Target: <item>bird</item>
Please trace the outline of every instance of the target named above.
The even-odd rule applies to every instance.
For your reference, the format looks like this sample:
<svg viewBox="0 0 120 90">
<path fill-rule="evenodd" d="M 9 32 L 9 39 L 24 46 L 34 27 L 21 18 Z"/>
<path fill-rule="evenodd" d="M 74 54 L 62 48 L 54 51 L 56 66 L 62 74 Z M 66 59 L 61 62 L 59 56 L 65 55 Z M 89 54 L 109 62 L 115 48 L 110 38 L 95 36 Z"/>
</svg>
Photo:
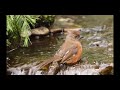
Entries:
<svg viewBox="0 0 120 90">
<path fill-rule="evenodd" d="M 55 62 L 59 62 L 60 64 L 73 65 L 77 63 L 81 58 L 82 54 L 82 46 L 79 40 L 81 38 L 80 35 L 80 30 L 73 30 L 75 31 L 69 30 L 71 31 L 67 31 L 67 35 L 64 42 L 60 47 L 53 57 L 49 58 L 49 59 L 44 61 L 37 66 L 40 70 L 41 69 L 45 67 L 45 66 L 49 66 L 51 63 Z"/>
<path fill-rule="evenodd" d="M 55 57 L 60 57 L 61 58 L 61 62 L 59 63 L 65 63 L 69 65 L 70 64 L 74 64 L 78 61 L 80 60 L 82 52 L 82 46 L 80 42 L 79 41 L 80 35 L 80 31 L 76 30 L 78 31 L 68 31 L 68 35 L 66 37 L 65 41 L 60 48 L 56 53 L 54 56 Z M 57 61 L 57 60 L 58 59 L 54 60 Z"/>
</svg>

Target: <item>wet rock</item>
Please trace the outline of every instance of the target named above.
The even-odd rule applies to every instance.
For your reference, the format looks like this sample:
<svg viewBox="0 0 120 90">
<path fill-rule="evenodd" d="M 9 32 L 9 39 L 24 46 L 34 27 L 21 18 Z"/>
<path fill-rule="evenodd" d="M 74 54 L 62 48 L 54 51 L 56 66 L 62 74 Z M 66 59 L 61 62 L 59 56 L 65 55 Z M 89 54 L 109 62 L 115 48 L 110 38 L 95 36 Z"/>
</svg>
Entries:
<svg viewBox="0 0 120 90">
<path fill-rule="evenodd" d="M 100 43 L 100 47 L 108 47 L 108 45 L 107 41 L 103 40 L 101 44 Z"/>
<path fill-rule="evenodd" d="M 69 22 L 67 23 L 71 22 L 70 23 L 72 22 L 73 24 L 74 20 L 70 18 L 61 18 L 57 20 L 60 22 Z"/>
<path fill-rule="evenodd" d="M 92 40 L 102 40 L 102 37 L 98 36 L 92 36 L 88 38 L 87 41 Z"/>
<path fill-rule="evenodd" d="M 96 47 L 108 47 L 108 45 L 107 41 L 103 40 L 104 41 L 99 41 L 95 42 L 91 41 L 93 42 L 89 43 L 89 47 L 91 48 Z"/>
<path fill-rule="evenodd" d="M 101 27 L 103 26 L 95 26 L 95 27 L 91 29 L 94 31 L 98 31 L 96 32 L 101 31 L 105 30 Z"/>
<path fill-rule="evenodd" d="M 104 75 L 109 75 L 111 72 L 113 67 L 112 64 L 101 64 L 100 63 L 99 68 L 96 69 L 95 66 L 97 65 L 84 64 L 86 65 L 81 65 L 73 67 L 72 65 L 72 67 L 68 67 L 67 69 L 63 71 L 64 70 L 60 70 L 60 73 L 59 71 L 57 75 L 101 75 L 99 74 Z"/>
<path fill-rule="evenodd" d="M 100 41 L 96 41 L 98 42 L 93 42 L 89 43 L 89 46 L 90 48 L 100 46 L 98 45 L 102 42 Z"/>
<path fill-rule="evenodd" d="M 105 66 L 107 67 L 101 69 L 100 67 L 99 71 L 100 70 L 99 74 L 100 72 L 100 75 L 110 75 L 113 68 L 112 66 Z"/>
<path fill-rule="evenodd" d="M 75 25 L 74 22 L 74 20 L 70 18 L 58 18 L 60 19 L 56 19 L 54 23 L 54 26 L 65 27 L 66 27 L 70 26 Z"/>
<path fill-rule="evenodd" d="M 99 71 L 98 73 L 95 69 L 91 68 L 93 69 L 85 68 L 80 68 L 76 67 L 78 68 L 68 67 L 70 68 L 64 71 L 60 71 L 57 75 L 99 75 Z"/>
<path fill-rule="evenodd" d="M 85 32 L 88 33 L 92 31 L 90 29 L 86 29 Z"/>
<path fill-rule="evenodd" d="M 49 29 L 45 27 L 40 27 L 38 28 L 32 29 L 31 33 L 33 34 L 31 35 L 45 35 L 49 33 Z"/>
<path fill-rule="evenodd" d="M 91 32 L 90 28 L 80 28 L 81 30 L 81 32 L 90 33 Z"/>
<path fill-rule="evenodd" d="M 81 28 L 81 31 L 87 33 L 91 33 L 100 32 L 106 30 L 103 26 L 96 26 L 92 28 Z"/>
<path fill-rule="evenodd" d="M 95 68 L 96 64 L 93 65 L 89 64 L 78 64 L 74 66 L 69 66 L 65 69 L 58 70 L 59 71 L 55 72 L 56 70 L 57 69 L 58 69 L 58 65 L 59 64 L 55 63 L 51 65 L 53 66 L 51 67 L 49 67 L 49 71 L 47 72 L 43 72 L 45 71 L 39 70 L 40 69 L 36 66 L 32 66 L 27 69 L 25 69 L 25 68 L 23 70 L 23 65 L 21 69 L 21 67 L 14 68 L 10 68 L 7 70 L 10 76 L 11 75 L 107 75 L 111 74 L 113 67 L 113 63 L 107 64 L 102 63 L 101 65 L 100 63 L 98 68 Z M 55 64 L 55 66 L 53 65 Z M 25 67 L 26 65 L 24 66 Z"/>
</svg>

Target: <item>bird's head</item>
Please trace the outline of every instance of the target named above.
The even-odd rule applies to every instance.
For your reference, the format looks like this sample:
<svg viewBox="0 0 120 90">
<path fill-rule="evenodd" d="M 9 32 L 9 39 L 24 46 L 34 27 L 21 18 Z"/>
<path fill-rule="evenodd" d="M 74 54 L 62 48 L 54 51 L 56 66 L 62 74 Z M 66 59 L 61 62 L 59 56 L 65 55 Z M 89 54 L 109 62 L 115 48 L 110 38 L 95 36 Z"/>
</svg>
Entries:
<svg viewBox="0 0 120 90">
<path fill-rule="evenodd" d="M 80 35 L 80 31 L 82 30 L 77 30 L 71 31 L 73 30 L 69 31 L 68 30 L 68 35 L 76 39 L 79 39 L 84 38 Z"/>
</svg>

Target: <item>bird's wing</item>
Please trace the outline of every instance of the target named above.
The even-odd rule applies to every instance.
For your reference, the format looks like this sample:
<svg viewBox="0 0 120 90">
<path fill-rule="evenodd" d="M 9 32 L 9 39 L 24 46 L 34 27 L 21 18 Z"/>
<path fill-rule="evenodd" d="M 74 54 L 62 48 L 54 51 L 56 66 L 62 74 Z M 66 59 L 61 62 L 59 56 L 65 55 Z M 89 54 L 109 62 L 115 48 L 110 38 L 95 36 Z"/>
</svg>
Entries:
<svg viewBox="0 0 120 90">
<path fill-rule="evenodd" d="M 58 51 L 57 51 L 55 55 L 57 55 L 61 57 L 61 58 L 64 57 L 64 56 L 68 50 L 69 51 L 71 48 L 75 47 L 75 44 L 70 42 L 66 42 L 63 44 L 62 45 Z"/>
<path fill-rule="evenodd" d="M 61 63 L 67 60 L 77 53 L 78 49 L 77 50 L 77 45 L 72 45 L 69 49 L 64 55 L 62 59 Z"/>
</svg>

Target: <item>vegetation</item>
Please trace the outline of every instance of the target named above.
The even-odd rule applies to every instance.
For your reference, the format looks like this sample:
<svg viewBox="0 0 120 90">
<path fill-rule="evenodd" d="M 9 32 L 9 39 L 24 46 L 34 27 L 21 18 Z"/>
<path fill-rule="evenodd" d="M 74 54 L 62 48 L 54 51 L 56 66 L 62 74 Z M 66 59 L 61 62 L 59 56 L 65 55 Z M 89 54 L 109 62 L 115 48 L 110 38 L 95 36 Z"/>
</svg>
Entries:
<svg viewBox="0 0 120 90">
<path fill-rule="evenodd" d="M 16 42 L 18 40 L 20 43 L 22 39 L 23 41 L 23 46 L 27 47 L 28 45 L 28 41 L 30 41 L 28 34 L 25 35 L 25 37 L 21 37 L 21 33 L 24 32 L 25 33 L 29 31 L 30 29 L 30 25 L 29 25 L 30 23 L 33 27 L 34 26 L 36 22 L 36 18 L 31 17 L 33 16 L 27 15 L 7 15 L 7 32 L 6 33 L 8 37 L 7 42 L 7 46 L 9 46 L 13 40 L 14 41 Z"/>
<path fill-rule="evenodd" d="M 50 28 L 51 28 L 51 27 L 53 24 L 55 19 L 55 15 L 38 15 L 37 17 L 40 19 L 37 19 L 35 27 L 46 26 L 44 27 Z"/>
<path fill-rule="evenodd" d="M 30 41 L 29 35 L 30 33 L 31 27 L 34 28 L 37 26 L 37 27 L 41 26 L 45 26 L 45 24 L 48 26 L 50 26 L 52 21 L 53 24 L 55 15 L 7 15 L 7 30 L 6 34 L 8 38 L 7 38 L 6 42 L 7 46 L 12 46 L 13 44 L 17 45 L 15 44 L 19 45 L 20 44 L 24 47 L 28 47 L 28 45 Z M 39 20 L 40 22 L 40 23 L 38 22 Z M 39 23 L 36 23 L 37 22 Z"/>
</svg>

